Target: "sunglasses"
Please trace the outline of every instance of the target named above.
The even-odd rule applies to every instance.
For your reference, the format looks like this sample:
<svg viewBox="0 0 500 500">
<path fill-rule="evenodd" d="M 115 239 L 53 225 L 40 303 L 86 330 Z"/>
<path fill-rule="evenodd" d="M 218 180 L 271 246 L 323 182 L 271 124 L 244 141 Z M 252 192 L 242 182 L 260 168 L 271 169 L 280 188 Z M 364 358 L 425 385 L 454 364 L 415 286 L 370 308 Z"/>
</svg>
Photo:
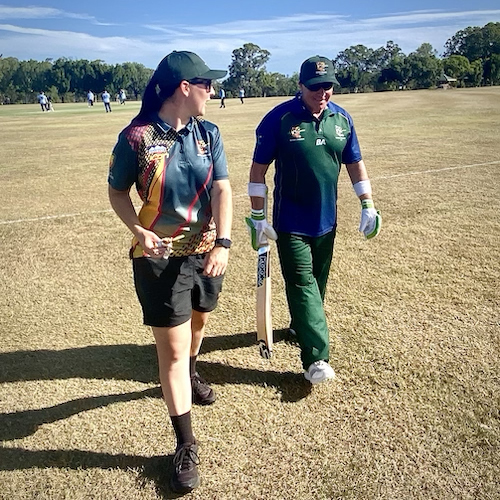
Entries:
<svg viewBox="0 0 500 500">
<path fill-rule="evenodd" d="M 316 92 L 320 90 L 321 89 L 324 91 L 328 91 L 332 89 L 333 85 L 333 83 L 329 82 L 323 82 L 325 83 L 321 83 L 310 85 L 306 85 L 306 87 L 309 91 Z"/>
<path fill-rule="evenodd" d="M 207 91 L 210 91 L 212 87 L 212 80 L 208 79 L 207 79 L 196 78 L 188 81 L 190 84 L 197 85 L 203 85 Z"/>
</svg>

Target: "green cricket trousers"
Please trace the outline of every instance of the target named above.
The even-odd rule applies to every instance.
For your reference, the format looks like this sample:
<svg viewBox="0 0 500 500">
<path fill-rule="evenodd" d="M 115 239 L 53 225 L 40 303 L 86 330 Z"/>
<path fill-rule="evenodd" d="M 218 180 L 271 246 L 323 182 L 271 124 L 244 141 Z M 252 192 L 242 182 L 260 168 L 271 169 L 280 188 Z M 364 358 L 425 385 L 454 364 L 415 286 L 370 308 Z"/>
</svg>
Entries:
<svg viewBox="0 0 500 500">
<path fill-rule="evenodd" d="M 314 237 L 278 232 L 277 246 L 281 267 L 286 289 L 286 293 L 291 319 L 291 328 L 297 333 L 297 339 L 301 349 L 301 361 L 305 370 L 314 362 L 320 360 L 329 361 L 329 335 L 323 303 L 333 252 L 336 229 L 320 237 Z"/>
</svg>

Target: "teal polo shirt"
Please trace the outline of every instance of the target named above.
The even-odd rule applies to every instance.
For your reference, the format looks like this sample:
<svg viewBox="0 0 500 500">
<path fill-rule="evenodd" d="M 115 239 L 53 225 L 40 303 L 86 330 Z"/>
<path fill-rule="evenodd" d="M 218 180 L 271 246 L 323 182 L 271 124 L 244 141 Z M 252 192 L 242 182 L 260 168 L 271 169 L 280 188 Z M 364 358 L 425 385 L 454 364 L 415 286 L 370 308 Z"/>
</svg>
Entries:
<svg viewBox="0 0 500 500">
<path fill-rule="evenodd" d="M 216 235 L 216 229 L 212 214 L 210 192 L 214 181 L 228 178 L 227 160 L 219 130 L 215 124 L 198 118 L 192 118 L 184 128 L 177 132 L 156 115 L 146 122 L 135 119 L 120 134 L 111 156 L 108 183 L 115 189 L 122 191 L 128 190 L 135 184 L 143 205 L 138 215 L 141 223 L 144 227 L 153 231 L 160 237 L 175 237 L 183 234 L 183 238 L 174 243 L 173 256 L 180 256 L 204 253 L 210 250 L 213 246 Z M 142 250 L 134 239 L 132 245 L 132 257 L 142 257 Z"/>
<path fill-rule="evenodd" d="M 304 107 L 300 94 L 293 99 L 277 106 L 266 115 L 257 128 L 256 133 L 257 139 L 253 159 L 256 163 L 269 164 L 275 160 L 273 226 L 278 231 L 315 237 L 326 234 L 336 226 L 337 218 L 337 185 L 341 164 L 354 163 L 362 159 L 361 152 L 351 116 L 344 109 L 330 101 L 318 120 Z"/>
</svg>

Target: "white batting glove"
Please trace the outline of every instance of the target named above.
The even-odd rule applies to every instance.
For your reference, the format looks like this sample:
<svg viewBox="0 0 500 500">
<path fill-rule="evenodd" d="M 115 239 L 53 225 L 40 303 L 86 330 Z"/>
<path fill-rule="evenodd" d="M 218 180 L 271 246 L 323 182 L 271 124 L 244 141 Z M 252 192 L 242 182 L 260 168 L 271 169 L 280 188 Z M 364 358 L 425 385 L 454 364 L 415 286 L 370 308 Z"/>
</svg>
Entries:
<svg viewBox="0 0 500 500">
<path fill-rule="evenodd" d="M 380 231 L 382 223 L 382 218 L 380 212 L 375 209 L 373 200 L 369 199 L 365 199 L 361 201 L 362 208 L 360 224 L 359 231 L 363 233 L 366 239 L 371 239 L 378 235 Z"/>
<path fill-rule="evenodd" d="M 252 208 L 250 217 L 245 217 L 246 224 L 251 237 L 251 242 L 253 250 L 258 250 L 258 248 L 268 244 L 268 238 L 272 240 L 277 240 L 277 234 L 273 227 L 266 221 L 264 214 L 264 210 L 253 210 Z"/>
</svg>

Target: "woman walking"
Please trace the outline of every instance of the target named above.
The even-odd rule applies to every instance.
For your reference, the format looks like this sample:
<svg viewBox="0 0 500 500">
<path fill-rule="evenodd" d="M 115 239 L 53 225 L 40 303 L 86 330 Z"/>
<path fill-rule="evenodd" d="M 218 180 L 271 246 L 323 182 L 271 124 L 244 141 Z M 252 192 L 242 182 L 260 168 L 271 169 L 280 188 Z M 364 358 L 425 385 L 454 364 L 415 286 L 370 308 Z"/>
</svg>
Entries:
<svg viewBox="0 0 500 500">
<path fill-rule="evenodd" d="M 109 196 L 112 207 L 134 235 L 130 252 L 137 294 L 143 310 L 144 323 L 152 327 L 158 357 L 160 382 L 177 441 L 171 488 L 178 493 L 187 492 L 199 486 L 198 463 L 198 445 L 191 426 L 191 403 L 210 404 L 215 401 L 214 391 L 199 375 L 196 369 L 196 360 L 210 313 L 216 306 L 228 260 L 232 219 L 232 197 L 225 154 L 218 126 L 202 119 L 207 102 L 214 94 L 212 80 L 224 77 L 227 71 L 209 69 L 200 57 L 191 52 L 173 51 L 161 61 L 146 88 L 140 112 L 120 134 L 110 161 Z M 131 200 L 130 190 L 134 183 L 144 204 L 137 215 Z"/>
</svg>

